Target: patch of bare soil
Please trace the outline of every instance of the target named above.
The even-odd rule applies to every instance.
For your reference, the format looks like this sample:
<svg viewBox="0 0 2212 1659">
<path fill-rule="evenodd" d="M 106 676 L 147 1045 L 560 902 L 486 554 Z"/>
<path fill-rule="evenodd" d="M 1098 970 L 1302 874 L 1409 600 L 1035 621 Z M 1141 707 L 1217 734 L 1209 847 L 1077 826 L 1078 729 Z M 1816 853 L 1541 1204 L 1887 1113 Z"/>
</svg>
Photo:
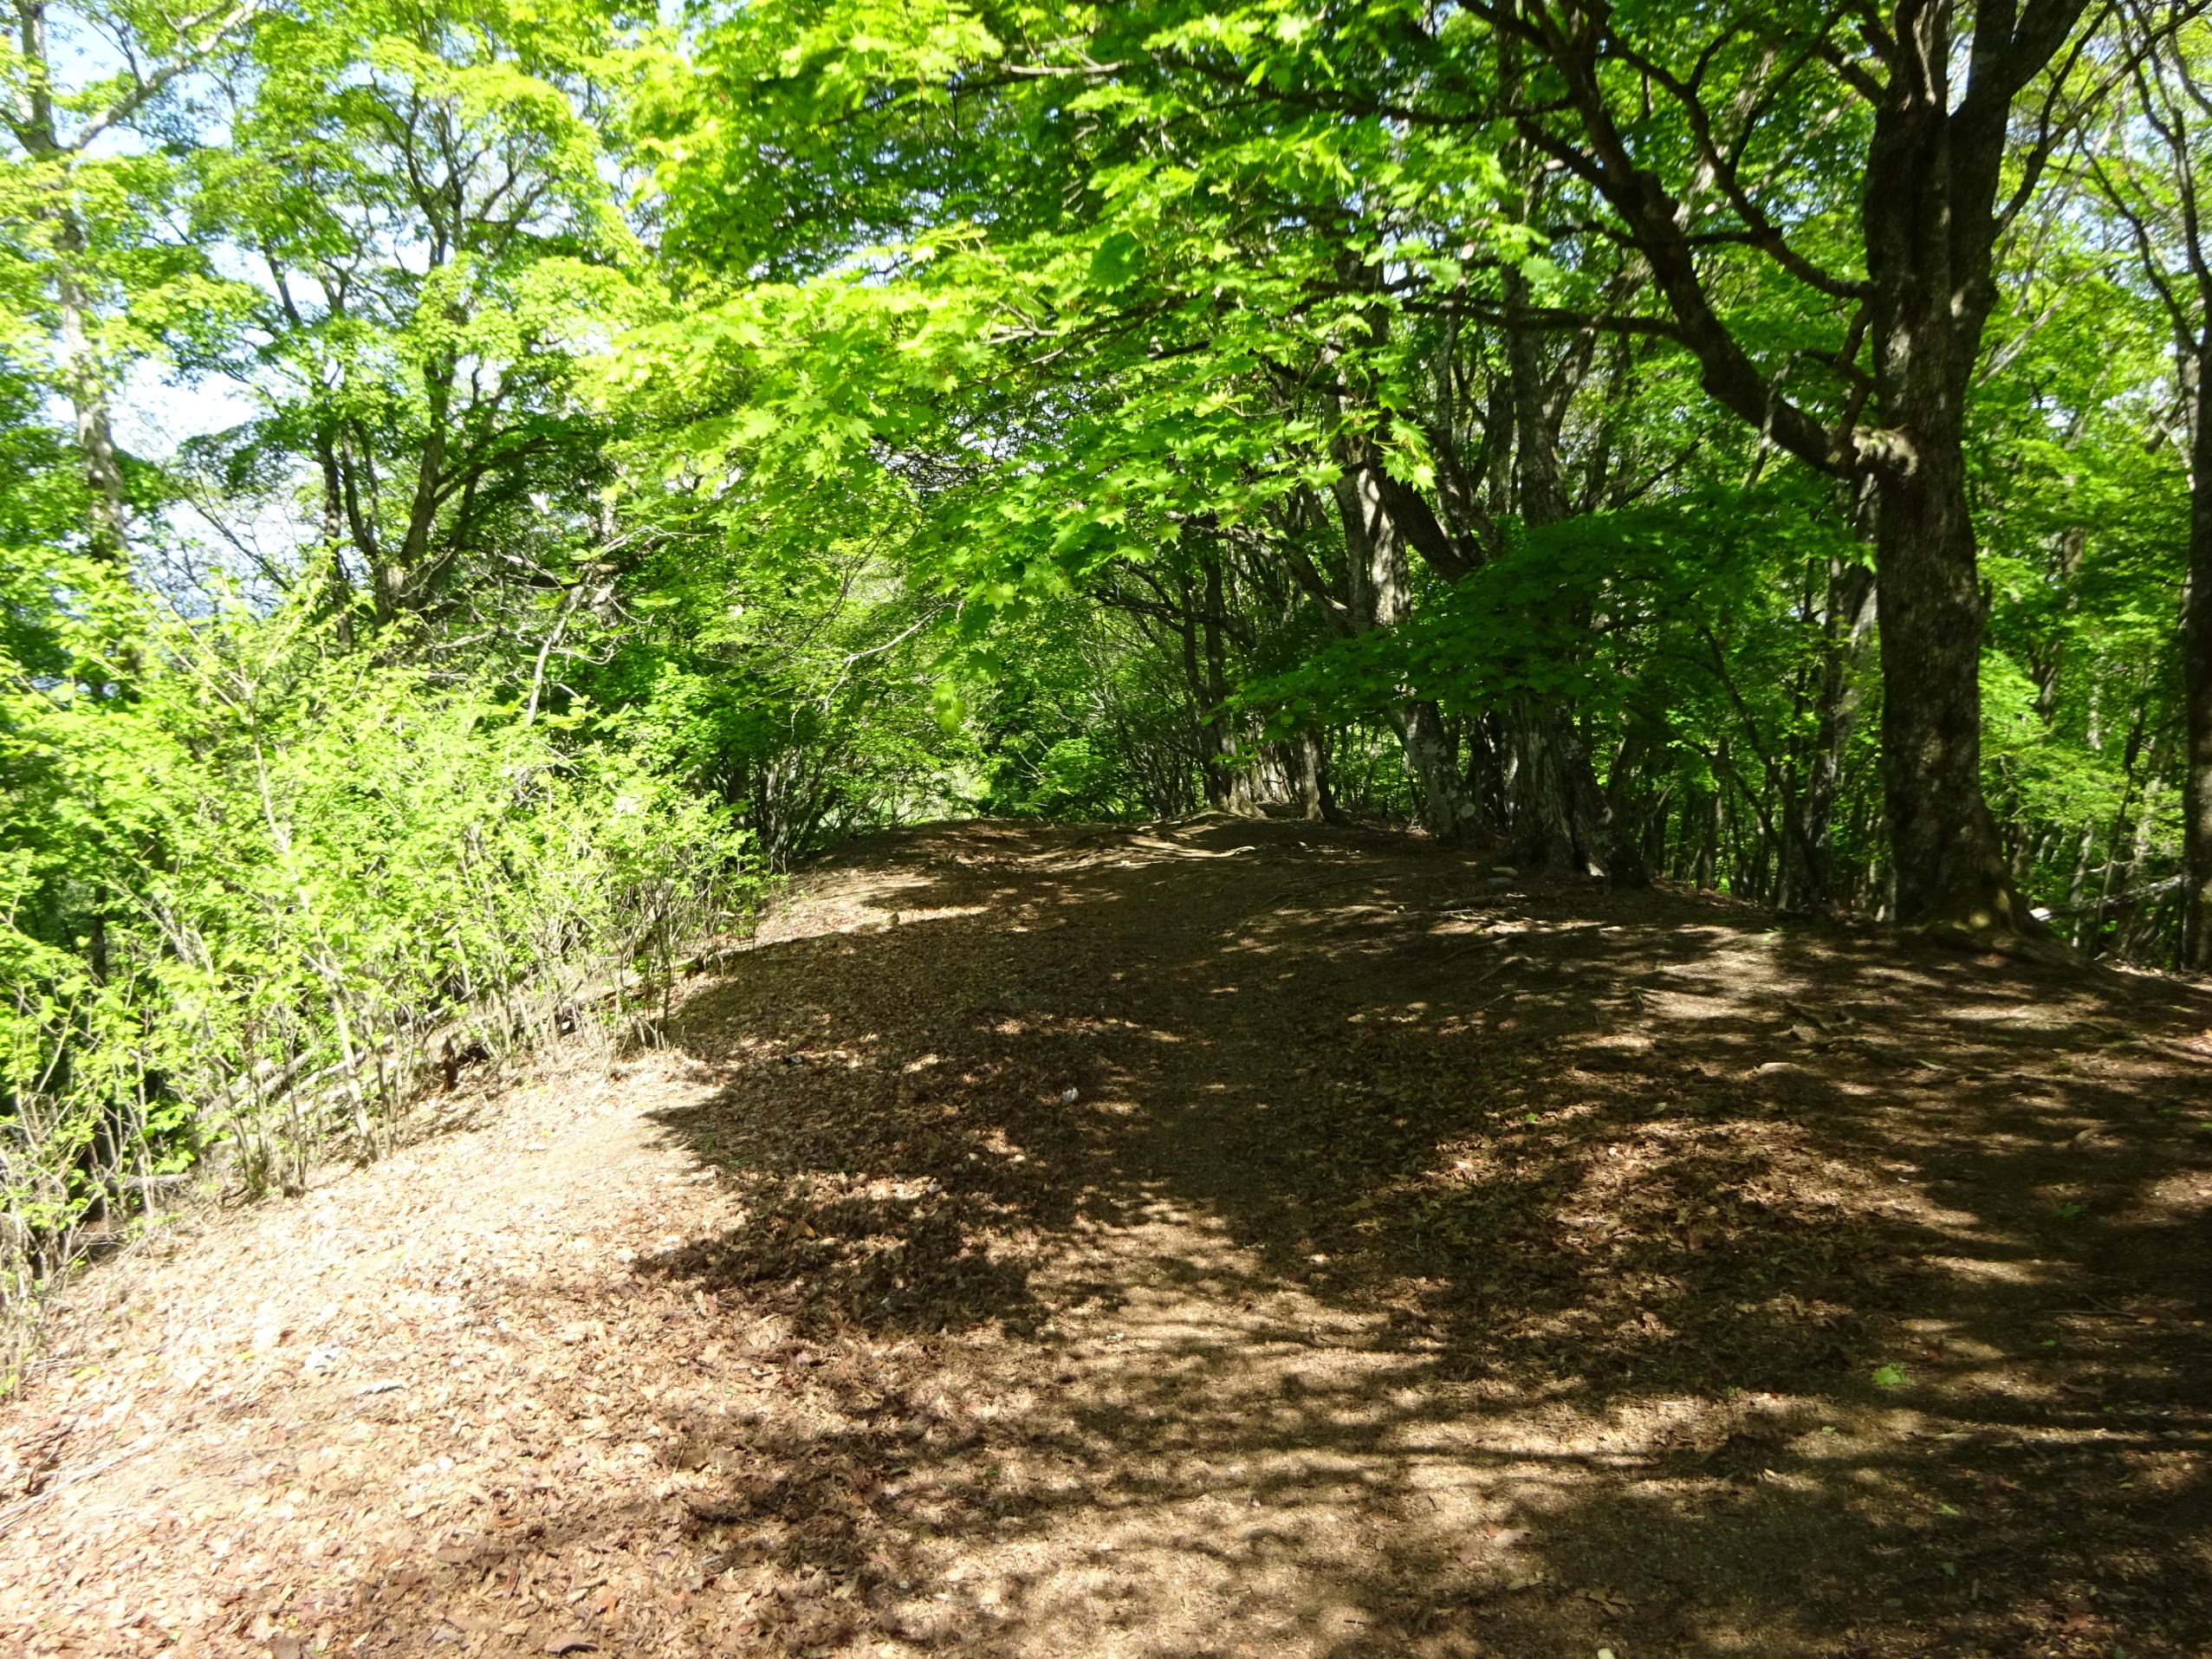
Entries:
<svg viewBox="0 0 2212 1659">
<path fill-rule="evenodd" d="M 879 839 L 827 866 L 725 975 L 693 990 L 661 1051 L 548 1079 L 458 1132 L 96 1278 L 42 1378 L 0 1416 L 0 1643 L 27 1653 L 1178 1656 L 2200 1656 L 2212 1649 L 2212 1401 L 2206 1314 L 2212 1174 L 2212 997 L 2190 986 L 1917 951 L 1837 929 L 1781 930 L 1712 897 L 1493 886 L 1487 869 L 1391 838 L 1216 820 L 1142 832 L 952 826 Z"/>
</svg>

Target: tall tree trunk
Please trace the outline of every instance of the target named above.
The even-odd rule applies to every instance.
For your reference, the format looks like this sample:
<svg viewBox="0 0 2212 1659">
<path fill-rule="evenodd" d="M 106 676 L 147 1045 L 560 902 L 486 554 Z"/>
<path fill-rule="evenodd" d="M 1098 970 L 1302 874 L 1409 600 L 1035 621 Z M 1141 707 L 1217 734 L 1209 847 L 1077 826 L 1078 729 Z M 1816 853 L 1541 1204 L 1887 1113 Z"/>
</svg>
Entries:
<svg viewBox="0 0 2212 1659">
<path fill-rule="evenodd" d="M 57 366 L 72 409 L 74 431 L 87 478 L 89 548 L 100 557 L 120 563 L 127 555 L 126 490 L 120 458 L 113 437 L 105 374 L 88 332 L 94 303 L 80 269 L 87 243 L 73 208 L 64 205 L 55 211 L 56 297 L 60 315 Z"/>
<path fill-rule="evenodd" d="M 2212 969 L 2212 326 L 2197 351 L 2191 443 L 2191 500 L 2188 574 L 2183 625 L 2186 715 L 2185 737 L 2183 965 L 2195 971 Z"/>
<path fill-rule="evenodd" d="M 1887 98 L 1874 123 L 1861 206 L 1875 388 L 1884 430 L 1860 436 L 1858 456 L 1875 483 L 1878 600 L 1880 619 L 1886 820 L 1897 878 L 1897 921 L 1984 933 L 2032 934 L 2040 930 L 2016 895 L 1982 781 L 1979 667 L 1985 617 L 1964 458 L 1965 401 L 1995 288 L 1995 213 L 2013 92 L 1981 57 L 1981 29 L 1996 28 L 1994 17 L 1977 23 L 1975 87 L 1954 110 L 1950 8 L 1934 5 L 1910 14 L 1902 8 Z M 2066 31 L 2080 7 L 2062 3 L 2039 6 L 2038 29 Z"/>
<path fill-rule="evenodd" d="M 1719 851 L 1723 826 L 1724 791 L 1716 768 L 1711 794 L 1703 802 L 1703 822 L 1691 876 L 1693 885 L 1700 891 L 1712 891 L 1717 888 Z"/>
<path fill-rule="evenodd" d="M 1977 579 L 1975 543 L 1965 491 L 1962 450 L 1951 412 L 1937 405 L 1922 422 L 1907 413 L 1900 424 L 1927 437 L 1914 444 L 1914 456 L 1882 467 L 1877 536 L 1887 826 L 1897 872 L 1898 922 L 2013 933 L 2035 930 L 2014 891 L 1982 783 L 1979 669 L 1985 609 Z"/>
<path fill-rule="evenodd" d="M 1871 9 L 1856 25 L 1881 71 L 1844 70 L 1874 106 L 1859 206 L 1866 277 L 1849 283 L 1778 246 L 1776 259 L 1815 292 L 1864 304 L 1881 431 L 1841 425 L 1791 401 L 1725 321 L 1704 282 L 1694 205 L 1736 160 L 1724 141 L 1667 180 L 1657 148 L 1639 146 L 1620 126 L 1608 63 L 1633 67 L 1612 6 L 1580 0 L 1525 0 L 1500 10 L 1512 37 L 1541 50 L 1559 89 L 1516 115 L 1522 133 L 1592 184 L 1618 214 L 1672 313 L 1675 338 L 1698 360 L 1704 390 L 1774 444 L 1825 471 L 1875 482 L 1887 807 L 1898 921 L 1997 935 L 2040 932 L 2014 892 L 1980 781 L 1978 671 L 1982 618 L 1962 450 L 1965 397 L 1995 295 L 1994 252 L 2002 224 L 2049 157 L 2047 146 L 2014 146 L 2014 106 L 2075 41 L 2087 0 L 1995 0 L 1971 7 L 1915 0 Z M 1586 142 L 1574 146 L 1551 123 L 1571 108 Z M 1813 49 L 1780 74 L 1794 76 L 1828 37 L 1822 22 Z M 1744 87 L 1763 99 L 1781 86 L 1753 77 Z M 1662 10 L 1638 16 L 1664 29 L 1673 16 Z"/>
<path fill-rule="evenodd" d="M 322 535 L 325 555 L 329 561 L 328 591 L 340 648 L 350 651 L 355 642 L 352 610 L 354 592 L 345 564 L 346 521 L 342 483 L 334 435 L 327 429 L 317 433 L 316 446 L 323 488 Z"/>
<path fill-rule="evenodd" d="M 446 478 L 444 464 L 448 444 L 447 424 L 451 399 L 454 366 L 451 360 L 440 357 L 424 373 L 428 414 L 428 430 L 418 463 L 407 520 L 396 562 L 379 566 L 374 586 L 379 621 L 390 622 L 404 609 L 422 606 L 433 583 L 430 550 Z"/>
<path fill-rule="evenodd" d="M 1463 722 L 1461 736 L 1463 787 L 1473 811 L 1469 821 L 1473 833 L 1482 841 L 1502 846 L 1510 817 L 1507 802 L 1513 766 L 1504 717 L 1495 712 Z"/>
<path fill-rule="evenodd" d="M 16 49 L 26 71 L 23 105 L 10 125 L 30 162 L 47 170 L 35 217 L 46 227 L 52 254 L 52 284 L 57 314 L 56 366 L 62 391 L 71 405 L 74 430 L 88 485 L 88 539 L 91 552 L 118 563 L 127 556 L 126 490 L 112 432 L 106 372 L 92 337 L 95 300 L 85 272 L 90 244 L 73 195 L 74 151 L 63 142 L 55 100 L 46 0 L 16 0 Z"/>
<path fill-rule="evenodd" d="M 1530 699 L 1517 710 L 1512 724 L 1522 752 L 1515 774 L 1515 844 L 1516 861 L 1603 877 L 1625 885 L 1643 885 L 1647 879 L 1631 836 L 1614 834 L 1613 814 L 1570 707 L 1555 699 Z M 1521 517 L 1531 528 L 1558 524 L 1572 514 L 1560 472 L 1557 438 L 1568 389 L 1554 386 L 1543 370 L 1535 329 L 1511 320 L 1527 306 L 1527 282 L 1517 269 L 1508 269 L 1504 278 L 1508 305 L 1507 353 L 1514 410 L 1515 476 Z"/>
<path fill-rule="evenodd" d="M 1199 619 L 1204 654 L 1205 729 L 1209 736 L 1209 803 L 1221 809 L 1245 816 L 1252 812 L 1249 768 L 1229 712 L 1226 646 L 1222 621 L 1226 613 L 1223 566 L 1217 552 L 1208 551 L 1203 561 L 1203 611 Z"/>
</svg>

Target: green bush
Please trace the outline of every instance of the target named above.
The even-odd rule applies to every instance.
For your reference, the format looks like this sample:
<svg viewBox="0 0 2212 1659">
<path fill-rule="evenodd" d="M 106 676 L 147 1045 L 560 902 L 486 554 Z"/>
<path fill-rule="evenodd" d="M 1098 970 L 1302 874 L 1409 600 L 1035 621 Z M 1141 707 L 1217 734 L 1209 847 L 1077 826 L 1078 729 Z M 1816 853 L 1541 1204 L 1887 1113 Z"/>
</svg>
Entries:
<svg viewBox="0 0 2212 1659">
<path fill-rule="evenodd" d="M 289 614 L 186 622 L 140 613 L 126 632 L 102 624 L 98 582 L 80 571 L 55 606 L 75 655 L 73 674 L 38 673 L 17 660 L 0 697 L 0 1308 L 16 1326 L 97 1235 L 126 1227 L 164 1183 L 219 1153 L 228 1176 L 248 1190 L 296 1186 L 315 1155 L 379 1150 L 451 1056 L 500 1053 L 611 1009 L 631 1013 L 669 978 L 680 941 L 726 927 L 750 893 L 740 838 L 721 813 L 636 760 L 619 722 L 584 712 L 529 720 L 496 676 L 444 677 L 421 668 L 382 665 L 367 651 L 327 658 Z M 100 642 L 132 638 L 126 661 Z"/>
</svg>

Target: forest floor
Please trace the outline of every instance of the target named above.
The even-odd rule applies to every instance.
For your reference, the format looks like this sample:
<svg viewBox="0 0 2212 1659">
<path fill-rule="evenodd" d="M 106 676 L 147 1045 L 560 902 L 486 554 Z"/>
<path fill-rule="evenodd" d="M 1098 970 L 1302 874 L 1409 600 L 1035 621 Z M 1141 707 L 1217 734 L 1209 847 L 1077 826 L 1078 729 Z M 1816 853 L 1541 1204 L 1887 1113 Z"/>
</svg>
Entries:
<svg viewBox="0 0 2212 1659">
<path fill-rule="evenodd" d="M 746 953 L 692 987 L 658 1048 L 554 1058 L 532 1082 L 455 1101 L 456 1128 L 295 1199 L 202 1216 L 87 1279 L 31 1385 L 0 1413 L 0 1651 L 62 1654 L 1152 1656 L 2205 1656 L 2212 1637 L 2212 994 L 2174 981 L 1982 960 L 1838 928 L 1782 927 L 1712 895 L 1494 885 L 1488 867 L 1382 835 L 1216 819 L 1138 831 L 951 825 L 876 839 L 813 871 Z"/>
</svg>

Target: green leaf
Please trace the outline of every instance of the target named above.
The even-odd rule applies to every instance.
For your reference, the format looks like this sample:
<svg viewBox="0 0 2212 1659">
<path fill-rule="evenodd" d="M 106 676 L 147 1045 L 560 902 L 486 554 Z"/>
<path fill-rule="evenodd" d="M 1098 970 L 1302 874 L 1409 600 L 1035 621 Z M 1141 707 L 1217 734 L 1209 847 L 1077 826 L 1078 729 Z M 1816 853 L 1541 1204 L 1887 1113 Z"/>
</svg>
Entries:
<svg viewBox="0 0 2212 1659">
<path fill-rule="evenodd" d="M 1103 293 L 1112 294 L 1129 286 L 1144 267 L 1146 256 L 1143 243 L 1132 233 L 1124 230 L 1109 235 L 1092 256 L 1089 269 L 1092 283 Z"/>
</svg>

